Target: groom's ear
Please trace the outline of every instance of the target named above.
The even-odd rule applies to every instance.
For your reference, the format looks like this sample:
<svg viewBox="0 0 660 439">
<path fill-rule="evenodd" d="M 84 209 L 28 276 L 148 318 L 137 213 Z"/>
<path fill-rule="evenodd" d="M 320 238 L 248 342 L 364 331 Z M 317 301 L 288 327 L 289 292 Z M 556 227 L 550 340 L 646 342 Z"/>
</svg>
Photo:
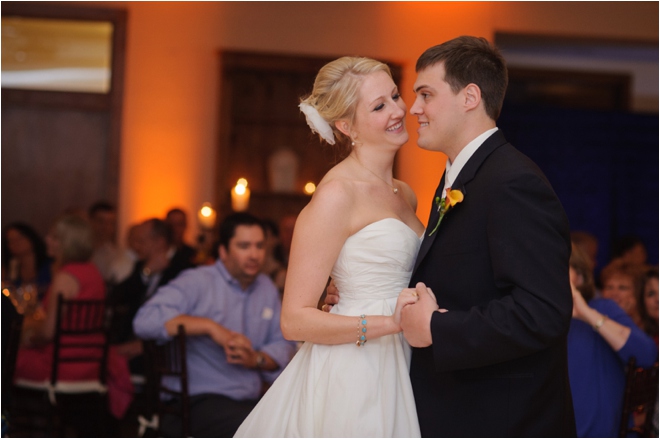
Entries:
<svg viewBox="0 0 660 439">
<path fill-rule="evenodd" d="M 479 106 L 481 102 L 481 91 L 479 87 L 473 83 L 469 83 L 463 91 L 465 99 L 465 106 L 467 110 L 471 110 Z"/>
<path fill-rule="evenodd" d="M 339 120 L 335 122 L 335 127 L 341 132 L 348 137 L 351 138 L 350 131 L 350 127 L 349 123 L 345 120 Z"/>
</svg>

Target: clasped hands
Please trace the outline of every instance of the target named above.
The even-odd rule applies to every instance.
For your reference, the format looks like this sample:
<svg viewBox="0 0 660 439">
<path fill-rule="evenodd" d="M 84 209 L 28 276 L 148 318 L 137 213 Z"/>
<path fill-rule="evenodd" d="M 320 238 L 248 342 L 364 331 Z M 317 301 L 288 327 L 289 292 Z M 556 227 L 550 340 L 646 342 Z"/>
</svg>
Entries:
<svg viewBox="0 0 660 439">
<path fill-rule="evenodd" d="M 253 348 L 250 340 L 245 335 L 217 326 L 223 330 L 211 336 L 214 341 L 224 349 L 228 363 L 231 364 L 241 365 L 247 368 L 257 368 L 257 351 Z"/>
<path fill-rule="evenodd" d="M 418 282 L 415 288 L 407 288 L 402 291 L 399 296 L 393 317 L 396 323 L 398 323 L 406 339 L 411 346 L 420 348 L 432 345 L 432 337 L 430 327 L 431 318 L 434 312 L 447 312 L 447 309 L 440 309 L 437 303 L 437 299 L 431 289 L 427 287 L 424 283 Z M 323 311 L 328 311 L 331 307 L 339 302 L 339 293 L 333 281 L 327 286 L 325 302 L 323 306 Z"/>
</svg>

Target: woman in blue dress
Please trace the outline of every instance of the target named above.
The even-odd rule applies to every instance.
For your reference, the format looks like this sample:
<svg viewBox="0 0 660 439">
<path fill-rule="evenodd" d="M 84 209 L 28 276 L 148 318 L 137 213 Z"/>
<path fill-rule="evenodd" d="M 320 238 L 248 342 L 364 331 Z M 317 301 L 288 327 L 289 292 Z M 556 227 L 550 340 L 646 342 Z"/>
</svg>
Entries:
<svg viewBox="0 0 660 439">
<path fill-rule="evenodd" d="M 570 272 L 574 303 L 573 316 L 568 336 L 568 352 L 569 376 L 573 400 L 578 437 L 617 437 L 622 407 L 623 395 L 625 384 L 625 367 L 631 357 L 635 357 L 639 366 L 650 367 L 658 359 L 658 348 L 652 339 L 640 329 L 626 313 L 613 300 L 594 298 L 594 283 L 585 255 L 574 244 L 570 261 Z"/>
</svg>

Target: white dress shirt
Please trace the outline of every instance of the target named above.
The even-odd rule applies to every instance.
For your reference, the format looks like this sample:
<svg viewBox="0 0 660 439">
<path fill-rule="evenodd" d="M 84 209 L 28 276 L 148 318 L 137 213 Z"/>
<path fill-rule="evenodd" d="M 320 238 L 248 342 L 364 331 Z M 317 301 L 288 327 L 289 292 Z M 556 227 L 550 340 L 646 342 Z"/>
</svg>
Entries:
<svg viewBox="0 0 660 439">
<path fill-rule="evenodd" d="M 441 198 L 444 198 L 446 194 L 446 189 L 451 188 L 456 178 L 464 166 L 485 140 L 499 129 L 496 127 L 486 131 L 467 144 L 460 152 L 452 163 L 447 158 L 445 174 L 445 182 Z"/>
</svg>

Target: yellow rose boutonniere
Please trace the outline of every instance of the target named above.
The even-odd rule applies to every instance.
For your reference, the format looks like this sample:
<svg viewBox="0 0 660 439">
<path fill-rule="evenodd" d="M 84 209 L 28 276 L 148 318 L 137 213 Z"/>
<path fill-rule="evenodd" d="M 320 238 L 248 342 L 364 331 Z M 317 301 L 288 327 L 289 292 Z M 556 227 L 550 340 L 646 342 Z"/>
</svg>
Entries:
<svg viewBox="0 0 660 439">
<path fill-rule="evenodd" d="M 446 191 L 447 195 L 441 199 L 438 197 L 435 198 L 435 204 L 437 205 L 437 209 L 439 213 L 439 217 L 434 229 L 429 233 L 429 236 L 436 232 L 445 214 L 454 206 L 459 203 L 463 201 L 464 197 L 463 193 L 459 190 L 452 190 L 451 188 L 447 188 Z"/>
</svg>

